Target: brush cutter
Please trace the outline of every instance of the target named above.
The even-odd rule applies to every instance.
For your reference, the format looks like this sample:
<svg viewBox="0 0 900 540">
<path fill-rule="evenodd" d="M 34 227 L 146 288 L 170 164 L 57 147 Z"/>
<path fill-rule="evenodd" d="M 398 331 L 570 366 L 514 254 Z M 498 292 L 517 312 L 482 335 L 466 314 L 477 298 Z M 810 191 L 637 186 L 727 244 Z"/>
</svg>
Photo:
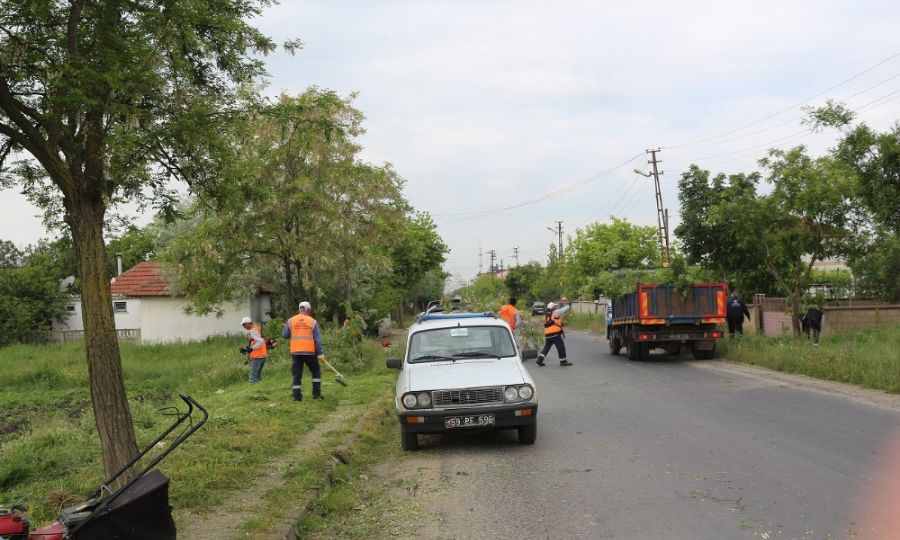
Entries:
<svg viewBox="0 0 900 540">
<path fill-rule="evenodd" d="M 118 539 L 141 540 L 176 540 L 176 530 L 168 499 L 169 478 L 154 467 L 205 423 L 208 417 L 206 409 L 191 397 L 179 394 L 187 406 L 186 413 L 170 407 L 176 421 L 118 472 L 109 478 L 84 502 L 62 509 L 57 522 L 32 531 L 22 506 L 14 506 L 8 509 L 0 508 L 0 539 L 21 540 L 105 540 Z M 126 483 L 114 492 L 112 486 L 123 474 L 145 457 L 150 461 Z M 174 437 L 166 449 L 154 456 L 147 455 L 170 434 Z M 200 418 L 194 416 L 198 410 Z"/>
<path fill-rule="evenodd" d="M 336 382 L 343 386 L 348 386 L 346 379 L 326 360 L 324 355 L 319 357 L 322 363 L 324 363 L 329 369 L 335 373 L 335 378 Z"/>
</svg>

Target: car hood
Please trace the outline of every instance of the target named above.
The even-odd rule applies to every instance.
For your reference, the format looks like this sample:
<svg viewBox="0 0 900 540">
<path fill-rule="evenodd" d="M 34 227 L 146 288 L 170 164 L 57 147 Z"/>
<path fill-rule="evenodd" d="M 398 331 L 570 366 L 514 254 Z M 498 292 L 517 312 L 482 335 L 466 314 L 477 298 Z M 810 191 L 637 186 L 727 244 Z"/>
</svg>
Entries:
<svg viewBox="0 0 900 540">
<path fill-rule="evenodd" d="M 452 362 L 428 362 L 409 365 L 409 391 L 465 388 L 498 386 L 520 384 L 527 382 L 524 378 L 520 361 L 517 357 L 505 358 L 465 359 Z"/>
</svg>

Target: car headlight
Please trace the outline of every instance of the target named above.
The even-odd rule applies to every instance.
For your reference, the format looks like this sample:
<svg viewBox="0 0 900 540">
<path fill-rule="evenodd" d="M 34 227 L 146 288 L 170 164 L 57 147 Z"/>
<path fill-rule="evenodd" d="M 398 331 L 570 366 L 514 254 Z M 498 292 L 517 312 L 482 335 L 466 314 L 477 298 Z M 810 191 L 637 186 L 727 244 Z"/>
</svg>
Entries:
<svg viewBox="0 0 900 540">
<path fill-rule="evenodd" d="M 432 402 L 430 393 L 424 392 L 423 393 L 419 393 L 417 397 L 418 405 L 421 408 L 427 408 L 431 407 Z"/>
<path fill-rule="evenodd" d="M 524 385 L 519 387 L 518 391 L 518 395 L 521 399 L 526 400 L 530 400 L 534 393 L 532 388 L 528 385 Z"/>
<path fill-rule="evenodd" d="M 518 388 L 510 386 L 505 388 L 504 393 L 504 397 L 506 401 L 516 401 L 518 398 Z"/>
<path fill-rule="evenodd" d="M 417 400 L 416 395 L 410 393 L 404 395 L 402 399 L 403 405 L 408 409 L 414 408 L 417 404 Z"/>
</svg>

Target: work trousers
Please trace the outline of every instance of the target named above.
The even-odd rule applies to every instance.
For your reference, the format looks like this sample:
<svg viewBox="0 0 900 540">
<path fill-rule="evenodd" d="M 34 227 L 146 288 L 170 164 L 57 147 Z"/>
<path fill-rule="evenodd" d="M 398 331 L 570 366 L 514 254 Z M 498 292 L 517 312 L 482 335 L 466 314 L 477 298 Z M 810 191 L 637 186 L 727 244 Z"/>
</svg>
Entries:
<svg viewBox="0 0 900 540">
<path fill-rule="evenodd" d="M 312 376 L 312 393 L 314 397 L 321 395 L 321 368 L 316 354 L 292 354 L 292 368 L 293 382 L 292 391 L 293 399 L 297 401 L 302 400 L 302 385 L 303 365 L 308 366 Z"/>
<path fill-rule="evenodd" d="M 539 354 L 538 359 L 541 361 L 555 344 L 560 361 L 566 360 L 566 352 L 563 333 L 556 333 L 558 334 L 545 335 L 545 342 L 543 347 Z"/>
<path fill-rule="evenodd" d="M 744 318 L 742 317 L 740 318 L 727 318 L 728 329 L 730 337 L 735 337 L 735 333 L 743 335 L 743 322 Z"/>
<path fill-rule="evenodd" d="M 261 381 L 261 373 L 265 363 L 267 357 L 261 357 L 263 358 L 251 359 L 249 360 L 250 365 L 249 382 L 253 383 Z"/>
</svg>

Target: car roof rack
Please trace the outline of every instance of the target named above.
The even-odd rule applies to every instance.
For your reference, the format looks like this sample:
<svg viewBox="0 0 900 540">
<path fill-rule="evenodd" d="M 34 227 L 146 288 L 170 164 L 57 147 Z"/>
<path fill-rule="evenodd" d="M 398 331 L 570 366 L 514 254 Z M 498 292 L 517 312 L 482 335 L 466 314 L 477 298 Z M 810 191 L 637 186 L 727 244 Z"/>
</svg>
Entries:
<svg viewBox="0 0 900 540">
<path fill-rule="evenodd" d="M 490 311 L 486 311 L 482 312 L 458 312 L 424 313 L 420 314 L 419 321 L 438 320 L 445 320 L 465 318 L 486 318 L 484 317 L 496 318 L 496 315 Z"/>
</svg>

